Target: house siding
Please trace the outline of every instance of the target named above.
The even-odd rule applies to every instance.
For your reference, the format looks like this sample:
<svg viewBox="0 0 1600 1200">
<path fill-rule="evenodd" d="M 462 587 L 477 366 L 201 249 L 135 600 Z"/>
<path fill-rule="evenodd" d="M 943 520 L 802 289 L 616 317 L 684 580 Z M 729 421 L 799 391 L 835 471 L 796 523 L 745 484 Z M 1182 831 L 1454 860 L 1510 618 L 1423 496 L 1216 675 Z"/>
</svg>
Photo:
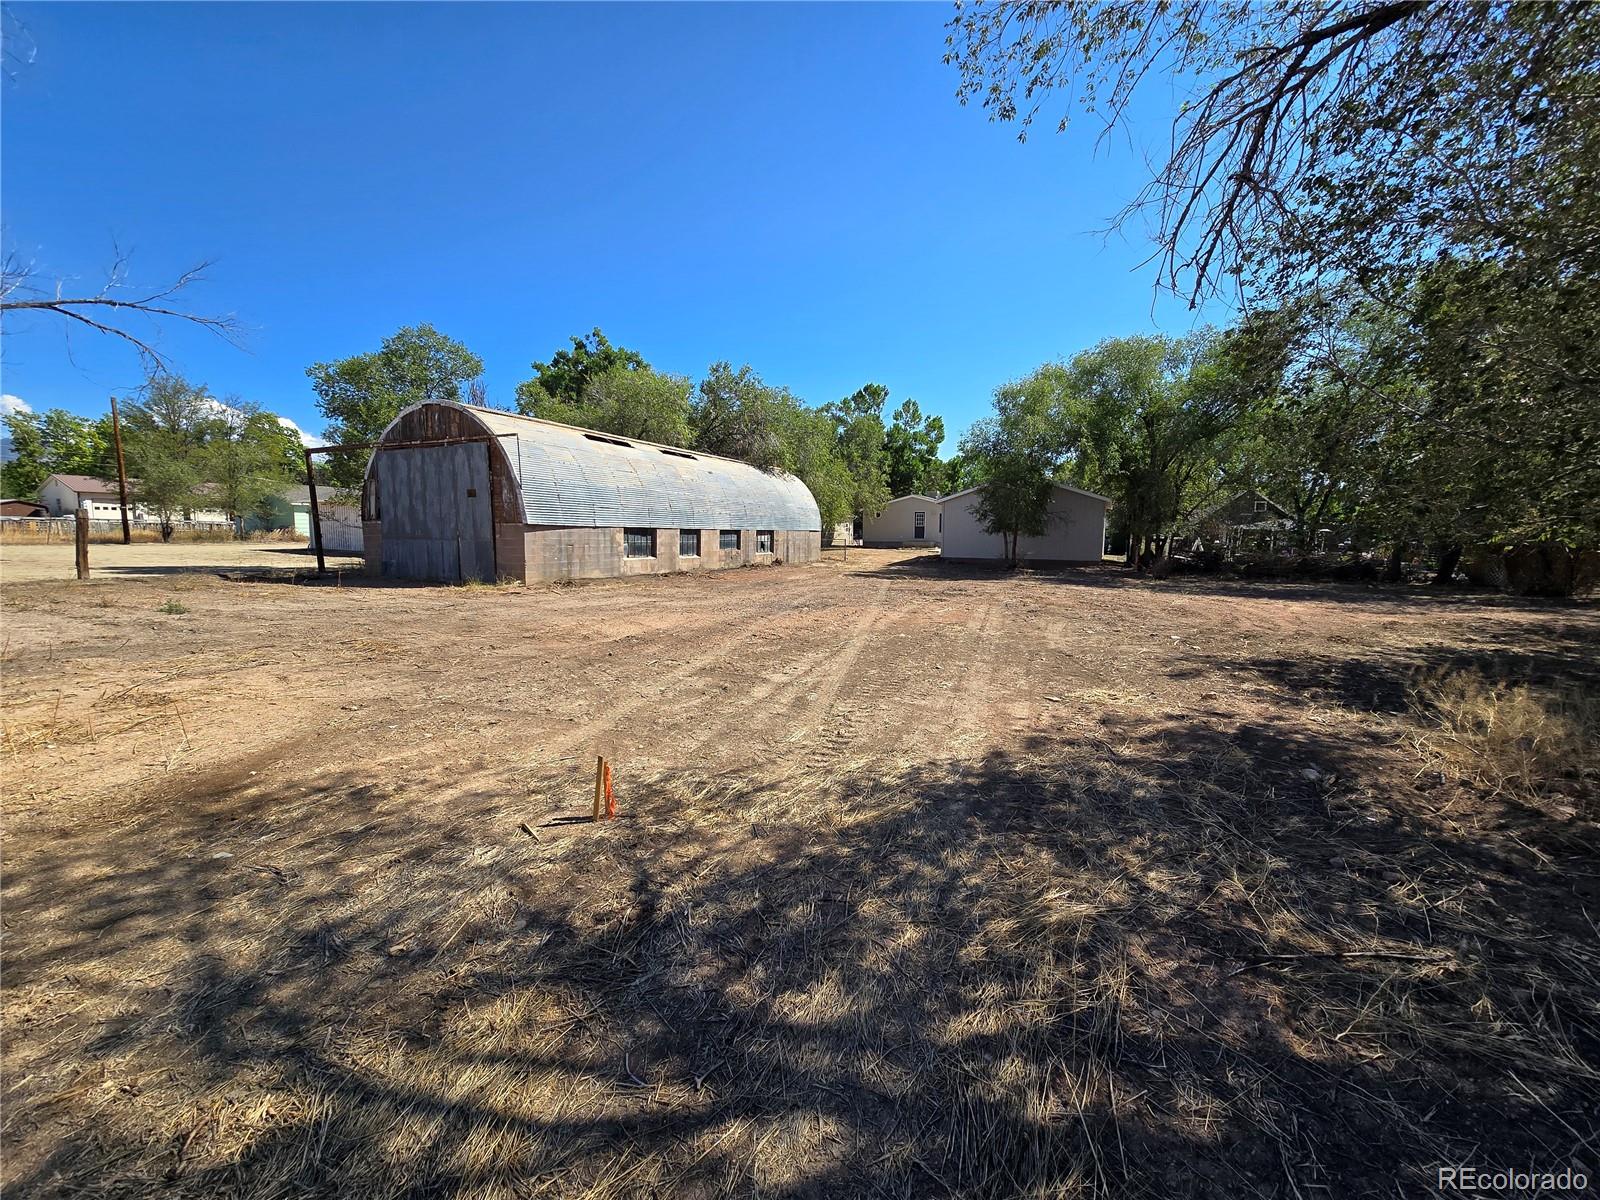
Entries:
<svg viewBox="0 0 1600 1200">
<path fill-rule="evenodd" d="M 941 523 L 942 501 L 929 497 L 913 495 L 890 500 L 878 515 L 863 521 L 862 544 L 869 547 L 932 546 L 941 544 Z M 926 513 L 924 536 L 921 540 L 915 537 L 914 516 L 919 511 Z"/>
<path fill-rule="evenodd" d="M 1019 538 L 1018 555 L 1024 561 L 1085 564 L 1101 562 L 1104 544 L 1107 502 L 1064 488 L 1056 488 L 1051 499 L 1048 531 L 1041 537 Z M 949 499 L 945 504 L 943 554 L 947 558 L 979 560 L 999 560 L 1005 557 L 1004 538 L 985 531 L 975 512 L 979 494 L 975 492 Z"/>
</svg>

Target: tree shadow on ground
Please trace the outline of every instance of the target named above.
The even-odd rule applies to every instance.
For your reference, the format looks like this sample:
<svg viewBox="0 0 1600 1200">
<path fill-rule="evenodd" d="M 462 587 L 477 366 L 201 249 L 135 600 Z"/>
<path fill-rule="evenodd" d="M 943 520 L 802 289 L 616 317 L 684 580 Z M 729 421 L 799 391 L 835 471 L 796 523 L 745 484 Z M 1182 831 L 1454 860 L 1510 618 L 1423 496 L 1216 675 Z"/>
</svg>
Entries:
<svg viewBox="0 0 1600 1200">
<path fill-rule="evenodd" d="M 1259 723 L 1226 732 L 1169 720 L 1097 745 L 1046 737 L 980 760 L 773 777 L 674 773 L 639 781 L 623 799 L 629 819 L 596 825 L 521 824 L 531 805 L 511 779 L 467 773 L 448 797 L 423 797 L 352 771 L 303 783 L 260 785 L 240 773 L 200 780 L 171 808 L 117 829 L 87 827 L 14 863 L 7 885 L 7 1191 L 19 1195 L 843 1196 L 1389 1196 L 1430 1191 L 1440 1163 L 1594 1167 L 1600 964 L 1575 886 L 1600 849 L 1589 826 L 1566 828 L 1537 854 L 1513 838 L 1468 837 L 1402 786 L 1382 751 L 1305 728 Z"/>
<path fill-rule="evenodd" d="M 1012 568 L 1003 564 L 956 560 L 924 554 L 861 571 L 862 575 L 893 579 L 958 580 L 968 582 L 1014 583 L 1020 581 L 1109 590 L 1147 590 L 1178 596 L 1232 597 L 1337 603 L 1392 610 L 1454 608 L 1497 610 L 1558 611 L 1565 609 L 1591 610 L 1596 602 L 1593 597 L 1564 599 L 1518 597 L 1487 589 L 1464 587 L 1436 589 L 1424 585 L 1249 579 L 1197 574 L 1156 579 L 1115 563 L 1074 566 L 1024 566 Z"/>
</svg>

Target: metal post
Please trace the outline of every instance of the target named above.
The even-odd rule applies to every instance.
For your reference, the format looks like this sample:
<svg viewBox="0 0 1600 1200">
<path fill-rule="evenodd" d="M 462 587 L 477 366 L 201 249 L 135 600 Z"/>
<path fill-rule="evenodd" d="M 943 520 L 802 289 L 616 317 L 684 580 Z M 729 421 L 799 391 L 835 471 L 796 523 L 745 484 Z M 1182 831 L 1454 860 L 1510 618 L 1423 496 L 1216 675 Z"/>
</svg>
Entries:
<svg viewBox="0 0 1600 1200">
<path fill-rule="evenodd" d="M 120 434 L 120 422 L 116 397 L 112 395 L 110 401 L 118 476 L 121 509 L 122 537 L 124 545 L 131 544 L 131 535 L 127 481 L 122 442 Z"/>
<path fill-rule="evenodd" d="M 90 574 L 88 552 L 89 516 L 87 511 L 81 508 L 76 511 L 76 575 L 78 580 L 87 580 Z"/>
<path fill-rule="evenodd" d="M 317 570 L 319 575 L 325 573 L 325 564 L 318 498 L 311 449 L 307 448 L 304 452 L 308 484 L 308 489 L 312 523 L 312 530 L 317 560 Z"/>
</svg>

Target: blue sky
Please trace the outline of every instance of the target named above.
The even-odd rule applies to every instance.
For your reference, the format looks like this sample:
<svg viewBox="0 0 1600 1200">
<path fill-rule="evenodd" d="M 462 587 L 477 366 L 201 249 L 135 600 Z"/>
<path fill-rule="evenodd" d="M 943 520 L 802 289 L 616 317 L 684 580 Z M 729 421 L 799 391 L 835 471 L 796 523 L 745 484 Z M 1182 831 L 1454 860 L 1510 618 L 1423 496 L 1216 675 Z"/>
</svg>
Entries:
<svg viewBox="0 0 1600 1200">
<path fill-rule="evenodd" d="M 1193 314 L 1153 294 L 1147 243 L 1095 233 L 1145 178 L 1141 155 L 1161 148 L 1171 114 L 1163 95 L 1145 104 L 1131 133 L 1095 150 L 1095 126 L 1040 131 L 1026 143 L 953 98 L 958 76 L 941 62 L 948 5 L 642 5 L 16 4 L 35 56 L 4 84 L 0 176 L 6 242 L 69 287 L 92 288 L 120 243 L 136 282 L 163 282 L 201 258 L 217 261 L 189 301 L 198 310 L 234 313 L 247 329 L 240 350 L 197 330 L 167 327 L 160 345 L 184 375 L 322 430 L 304 369 L 312 362 L 370 350 L 398 326 L 429 321 L 483 356 L 489 397 L 506 404 L 531 363 L 596 325 L 662 369 L 694 375 L 726 357 L 819 404 L 875 380 L 945 416 L 952 437 L 985 412 L 996 385 L 1111 334 L 1191 328 Z M 139 384 L 139 362 L 127 348 L 36 316 L 8 327 L 2 390 L 33 407 L 103 412 L 107 395 Z"/>
</svg>

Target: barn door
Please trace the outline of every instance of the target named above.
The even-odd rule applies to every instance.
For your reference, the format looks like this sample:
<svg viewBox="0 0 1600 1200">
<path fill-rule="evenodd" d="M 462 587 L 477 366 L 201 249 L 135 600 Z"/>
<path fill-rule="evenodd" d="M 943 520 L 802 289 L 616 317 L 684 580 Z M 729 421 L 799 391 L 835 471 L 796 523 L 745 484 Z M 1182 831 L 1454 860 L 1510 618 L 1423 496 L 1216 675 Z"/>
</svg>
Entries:
<svg viewBox="0 0 1600 1200">
<path fill-rule="evenodd" d="M 473 580 L 493 582 L 495 573 L 487 451 L 483 443 L 466 443 L 457 445 L 381 450 L 374 470 L 380 485 L 382 570 L 385 576 L 454 582 Z"/>
</svg>

